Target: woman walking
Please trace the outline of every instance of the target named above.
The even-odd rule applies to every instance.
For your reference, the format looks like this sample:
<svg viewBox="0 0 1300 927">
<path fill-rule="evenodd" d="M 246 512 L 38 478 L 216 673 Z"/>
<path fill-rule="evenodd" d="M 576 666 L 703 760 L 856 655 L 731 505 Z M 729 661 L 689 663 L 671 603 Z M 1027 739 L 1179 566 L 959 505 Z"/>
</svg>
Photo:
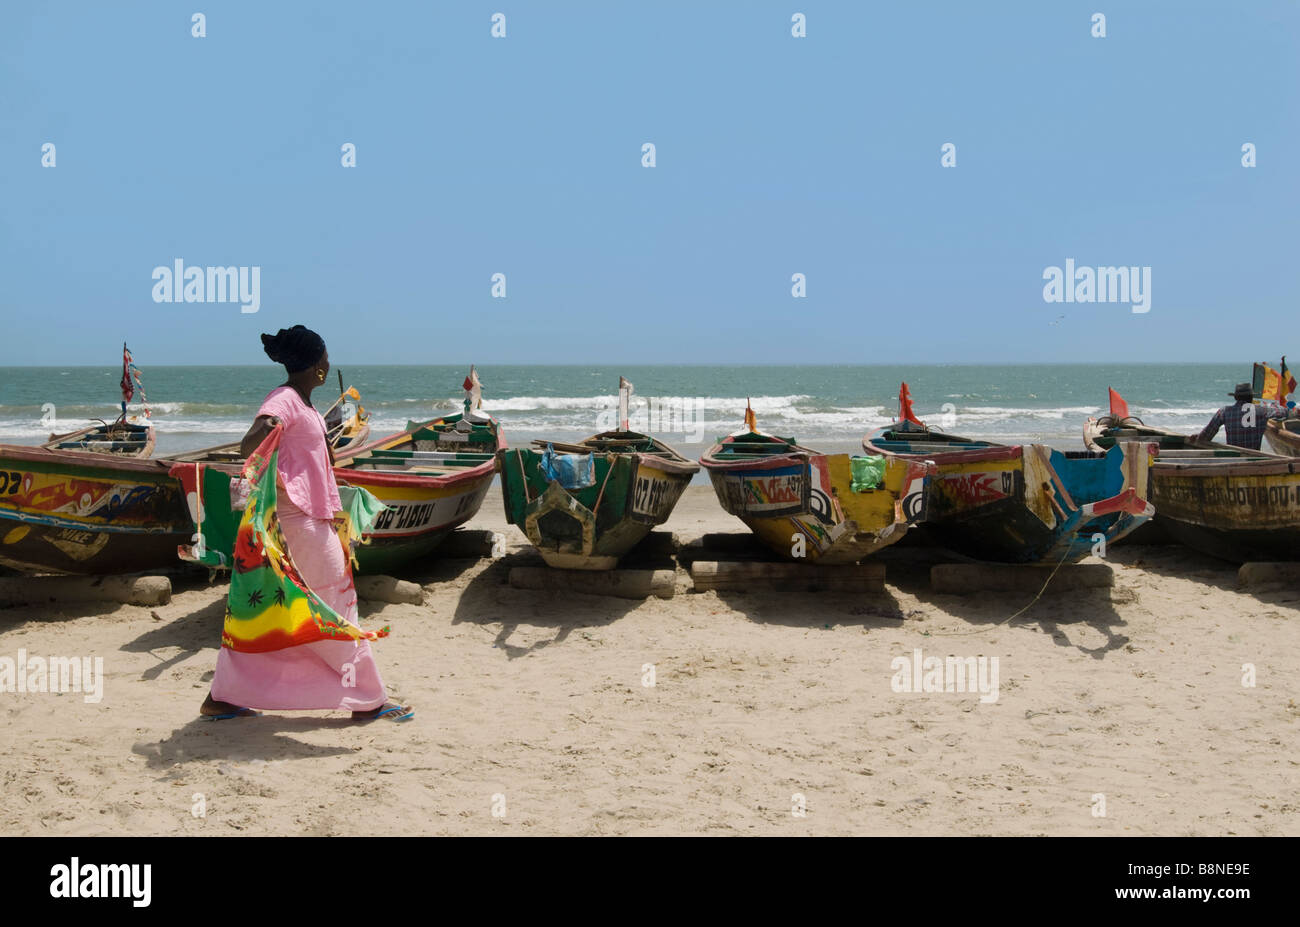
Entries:
<svg viewBox="0 0 1300 927">
<path fill-rule="evenodd" d="M 322 601 L 353 627 L 358 627 L 357 599 L 349 561 L 334 529 L 334 517 L 341 507 L 324 420 L 311 404 L 311 392 L 325 381 L 330 366 L 325 343 L 318 334 L 300 325 L 261 337 L 267 356 L 287 369 L 287 381 L 267 395 L 241 445 L 241 454 L 247 459 L 278 426 L 284 427 L 278 446 L 277 482 L 282 487 L 275 507 L 285 544 L 302 580 Z M 219 720 L 256 713 L 253 709 L 300 710 L 338 709 L 351 711 L 355 720 L 407 720 L 415 714 L 411 708 L 388 701 L 368 640 L 344 639 L 315 641 L 263 652 L 247 652 L 221 647 L 210 691 L 200 713 Z"/>
</svg>

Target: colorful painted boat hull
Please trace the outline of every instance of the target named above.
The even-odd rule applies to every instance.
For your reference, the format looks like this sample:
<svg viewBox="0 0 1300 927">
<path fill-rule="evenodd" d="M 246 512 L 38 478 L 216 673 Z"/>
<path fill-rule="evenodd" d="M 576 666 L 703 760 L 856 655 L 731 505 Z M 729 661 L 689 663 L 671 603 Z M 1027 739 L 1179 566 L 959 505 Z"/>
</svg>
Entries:
<svg viewBox="0 0 1300 927">
<path fill-rule="evenodd" d="M 997 445 L 940 435 L 944 440 L 962 445 L 960 450 L 901 454 L 903 448 L 942 446 L 913 440 L 888 440 L 901 432 L 884 429 L 862 442 L 868 452 L 930 461 L 935 467 L 923 530 L 934 542 L 975 559 L 1012 563 L 1075 562 L 1133 533 L 1156 512 L 1147 497 L 1149 469 L 1156 455 L 1155 443 L 1126 441 L 1104 453 L 1067 453 L 1042 445 Z"/>
<path fill-rule="evenodd" d="M 6 445 L 0 449 L 0 564 L 19 571 L 88 574 L 128 573 L 175 566 L 177 545 L 189 541 L 194 529 L 180 486 L 158 462 L 91 452 L 59 451 Z"/>
<path fill-rule="evenodd" d="M 784 559 L 800 562 L 831 564 L 854 563 L 901 539 L 911 526 L 924 517 L 928 488 L 928 465 L 899 459 L 887 461 L 881 488 L 853 491 L 850 454 L 784 454 L 753 460 L 721 460 L 718 445 L 701 459 L 723 509 L 741 519 L 765 547 Z"/>
<path fill-rule="evenodd" d="M 1277 455 L 1300 459 L 1300 421 L 1292 420 L 1270 420 L 1266 427 L 1266 437 L 1270 446 Z"/>
<path fill-rule="evenodd" d="M 1234 562 L 1257 560 L 1300 560 L 1300 460 L 1276 457 L 1243 456 L 1239 457 L 1217 457 L 1199 461 L 1192 459 L 1158 459 L 1151 471 L 1151 497 L 1159 513 L 1159 521 L 1169 535 L 1181 543 L 1215 557 Z"/>
<path fill-rule="evenodd" d="M 665 523 L 698 467 L 650 437 L 635 434 L 665 451 L 660 453 L 593 454 L 594 485 L 565 489 L 559 482 L 548 478 L 541 468 L 542 454 L 531 449 L 509 449 L 497 456 L 507 521 L 519 527 L 548 565 L 561 569 L 610 570 L 656 526 Z M 630 439 L 631 432 L 612 432 Z"/>
<path fill-rule="evenodd" d="M 463 431 L 456 428 L 464 416 L 456 414 L 426 423 L 408 423 L 407 430 L 336 455 L 335 476 L 340 481 L 366 489 L 387 506 L 357 549 L 358 574 L 389 573 L 433 553 L 450 533 L 478 513 L 494 478 L 497 452 L 507 445 L 499 424 L 490 418 Z"/>
</svg>

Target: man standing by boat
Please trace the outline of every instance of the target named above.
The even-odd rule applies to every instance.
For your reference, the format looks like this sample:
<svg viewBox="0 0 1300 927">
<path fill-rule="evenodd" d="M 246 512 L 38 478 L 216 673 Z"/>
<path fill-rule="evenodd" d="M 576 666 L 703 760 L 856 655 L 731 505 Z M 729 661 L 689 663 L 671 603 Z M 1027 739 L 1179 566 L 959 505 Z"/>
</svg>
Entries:
<svg viewBox="0 0 1300 927">
<path fill-rule="evenodd" d="M 1259 451 L 1268 419 L 1286 418 L 1289 413 L 1286 407 L 1255 405 L 1252 386 L 1248 383 L 1238 383 L 1233 393 L 1234 403 L 1220 408 L 1199 435 L 1198 440 L 1208 443 L 1212 441 L 1222 427 L 1226 429 L 1226 443 L 1233 446 Z"/>
</svg>

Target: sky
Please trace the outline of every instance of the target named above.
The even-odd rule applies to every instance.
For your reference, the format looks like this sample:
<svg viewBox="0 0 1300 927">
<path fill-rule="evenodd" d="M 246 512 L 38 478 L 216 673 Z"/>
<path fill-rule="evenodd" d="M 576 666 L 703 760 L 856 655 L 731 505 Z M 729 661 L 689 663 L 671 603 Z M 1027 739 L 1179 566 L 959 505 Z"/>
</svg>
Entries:
<svg viewBox="0 0 1300 927">
<path fill-rule="evenodd" d="M 829 2 L 745 0 L 606 2 L 14 2 L 0 7 L 0 365 L 111 364 L 124 340 L 142 364 L 265 364 L 258 334 L 301 322 L 323 334 L 335 363 L 976 363 L 1239 361 L 1297 353 L 1297 220 L 1300 215 L 1300 2 L 1191 2 Z M 1150 268 L 1149 312 L 1116 302 L 1046 302 L 1044 272 L 1073 265 Z M 154 271 L 155 267 L 257 267 L 260 299 L 256 313 L 231 302 L 156 302 Z M 193 36 L 192 12 L 203 12 L 206 36 Z M 1255 145 L 1256 167 L 1242 166 L 1244 144 Z M 504 14 L 505 37 L 492 36 L 494 13 Z M 344 144 L 355 145 L 355 167 L 342 166 Z M 504 274 L 505 298 L 493 297 L 493 275 Z M 955 166 L 942 166 L 943 145 L 955 145 Z M 806 36 L 792 36 L 794 14 L 803 13 Z M 655 166 L 643 166 L 643 144 L 654 144 Z M 1105 37 L 1095 37 L 1094 12 L 1105 14 Z"/>
</svg>

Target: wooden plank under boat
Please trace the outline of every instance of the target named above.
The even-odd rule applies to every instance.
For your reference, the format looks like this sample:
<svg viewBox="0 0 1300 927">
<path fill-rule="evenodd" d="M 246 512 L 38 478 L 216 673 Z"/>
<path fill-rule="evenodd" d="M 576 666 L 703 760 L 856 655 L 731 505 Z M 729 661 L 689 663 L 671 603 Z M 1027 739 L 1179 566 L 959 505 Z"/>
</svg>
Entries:
<svg viewBox="0 0 1300 927">
<path fill-rule="evenodd" d="M 932 467 L 924 461 L 899 458 L 883 458 L 883 479 L 871 486 L 855 482 L 850 454 L 826 454 L 798 445 L 794 438 L 784 438 L 759 431 L 751 409 L 746 411 L 746 428 L 722 439 L 700 458 L 723 508 L 749 526 L 760 542 L 784 559 L 825 564 L 853 563 L 897 541 L 924 516 Z"/>
<path fill-rule="evenodd" d="M 616 430 L 593 435 L 576 444 L 549 444 L 560 455 L 570 455 L 582 464 L 578 469 L 591 473 L 590 485 L 565 485 L 547 475 L 544 465 L 550 459 L 544 447 L 509 449 L 497 455 L 507 521 L 518 526 L 550 566 L 570 569 L 609 570 L 656 526 L 665 522 L 699 466 L 659 439 L 629 430 Z"/>
<path fill-rule="evenodd" d="M 1268 421 L 1266 427 L 1266 438 L 1276 454 L 1287 457 L 1300 458 L 1300 421 L 1295 419 L 1283 420 L 1274 419 Z"/>
<path fill-rule="evenodd" d="M 1158 446 L 1150 441 L 1122 441 L 1103 452 L 1064 452 L 1041 444 L 1007 445 L 950 435 L 910 417 L 910 399 L 903 383 L 899 420 L 868 435 L 862 442 L 865 453 L 933 463 L 934 468 L 922 531 L 936 543 L 973 558 L 1009 563 L 1076 562 L 1090 554 L 1099 535 L 1108 546 L 1135 531 L 1155 513 L 1147 498 L 1150 468 Z"/>
<path fill-rule="evenodd" d="M 135 572 L 175 566 L 177 545 L 189 541 L 194 528 L 179 483 L 169 476 L 164 462 L 116 454 L 0 444 L 0 565 L 26 572 L 100 574 Z"/>
</svg>

